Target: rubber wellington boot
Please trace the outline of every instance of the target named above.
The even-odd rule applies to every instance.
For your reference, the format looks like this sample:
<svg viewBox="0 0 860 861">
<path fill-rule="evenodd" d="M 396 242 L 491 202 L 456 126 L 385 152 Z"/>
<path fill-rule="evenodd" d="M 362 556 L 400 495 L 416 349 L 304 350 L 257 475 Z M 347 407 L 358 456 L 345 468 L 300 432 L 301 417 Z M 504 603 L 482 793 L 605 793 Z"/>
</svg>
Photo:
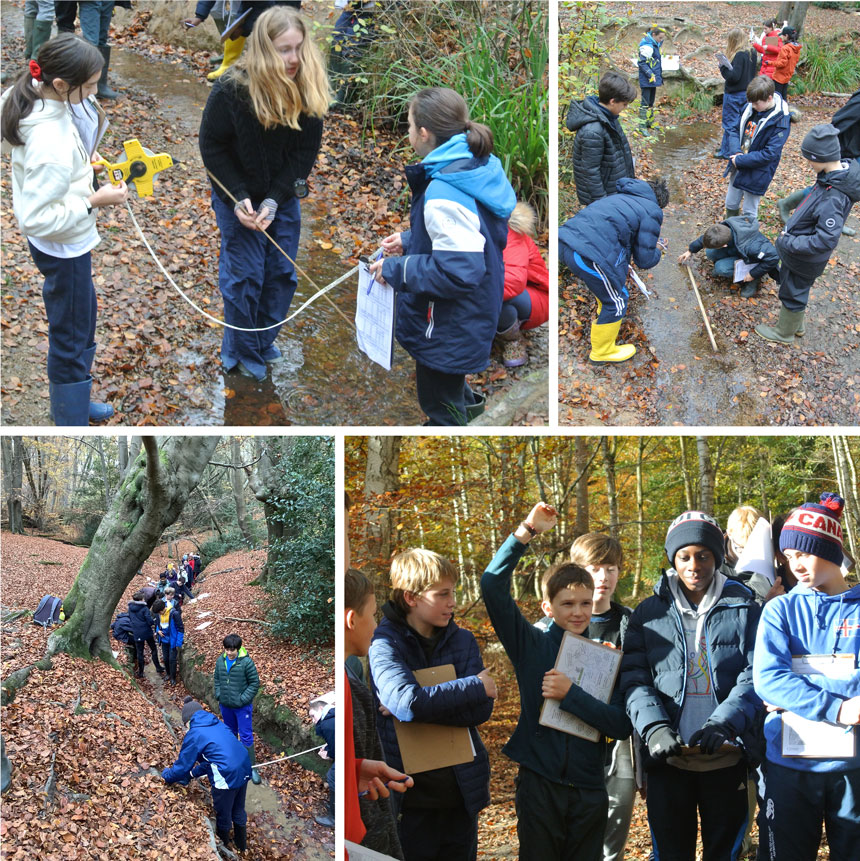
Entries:
<svg viewBox="0 0 860 861">
<path fill-rule="evenodd" d="M 247 825 L 239 825 L 233 822 L 233 832 L 236 849 L 240 852 L 245 852 L 247 845 Z"/>
<path fill-rule="evenodd" d="M 726 214 L 726 218 L 735 217 L 740 215 L 740 209 L 732 209 L 726 208 L 725 212 Z"/>
<path fill-rule="evenodd" d="M 640 130 L 643 135 L 650 138 L 651 134 L 648 129 L 650 125 L 649 120 L 648 110 L 647 106 L 640 105 L 639 114 L 639 122 Z"/>
<path fill-rule="evenodd" d="M 31 53 L 28 59 L 36 59 L 40 48 L 51 37 L 52 21 L 41 21 L 36 19 L 33 24 Z"/>
<path fill-rule="evenodd" d="M 105 421 L 114 415 L 114 408 L 109 404 L 91 401 L 89 407 L 89 417 L 90 421 L 97 422 Z M 91 369 L 94 360 L 96 349 L 96 345 L 83 352 L 82 357 L 87 368 Z"/>
<path fill-rule="evenodd" d="M 805 190 L 800 190 L 790 193 L 787 197 L 777 200 L 777 206 L 782 223 L 787 223 L 791 216 L 791 212 L 801 203 L 805 195 Z"/>
<path fill-rule="evenodd" d="M 89 426 L 89 400 L 92 378 L 80 382 L 64 384 L 49 383 L 49 388 L 51 411 L 51 416 L 56 426 Z"/>
<path fill-rule="evenodd" d="M 33 58 L 33 52 L 32 48 L 33 40 L 33 26 L 35 21 L 35 17 L 25 16 L 24 21 L 25 58 L 28 61 Z"/>
<path fill-rule="evenodd" d="M 593 322 L 591 326 L 591 342 L 592 348 L 589 358 L 591 362 L 600 364 L 610 362 L 622 362 L 632 358 L 636 351 L 635 346 L 627 344 L 623 345 L 617 345 L 616 340 L 621 324 L 620 320 L 614 323 L 600 324 Z"/>
<path fill-rule="evenodd" d="M 773 327 L 763 324 L 756 326 L 755 330 L 758 335 L 766 340 L 790 345 L 794 344 L 795 335 L 803 323 L 804 311 L 792 312 L 781 305 L 779 319 L 777 325 Z"/>
<path fill-rule="evenodd" d="M 759 288 L 760 278 L 757 278 L 749 282 L 743 282 L 740 292 L 741 297 L 746 298 L 750 298 L 756 294 Z"/>
<path fill-rule="evenodd" d="M 98 84 L 97 97 L 101 99 L 116 99 L 120 97 L 120 94 L 111 88 L 108 83 L 108 73 L 110 64 L 111 50 L 110 46 L 98 47 L 104 59 L 104 63 Z"/>
<path fill-rule="evenodd" d="M 843 224 L 842 230 L 842 234 L 847 236 L 851 236 L 851 237 L 855 236 L 857 231 L 853 228 Z"/>
<path fill-rule="evenodd" d="M 256 761 L 255 754 L 255 750 L 253 745 L 249 746 L 245 746 L 250 758 L 250 762 L 252 767 L 251 781 L 256 785 L 261 785 L 262 780 L 257 770 L 253 767 Z"/>
<path fill-rule="evenodd" d="M 472 390 L 472 393 L 475 399 L 475 402 L 471 404 L 466 404 L 465 408 L 466 412 L 467 423 L 470 422 L 479 416 L 485 411 L 486 403 L 486 395 Z"/>
<path fill-rule="evenodd" d="M 217 830 L 217 835 L 224 845 L 224 846 L 229 848 L 231 844 L 230 832 L 228 831 Z"/>
<path fill-rule="evenodd" d="M 237 61 L 242 52 L 246 37 L 240 36 L 235 38 L 226 40 L 224 44 L 224 56 L 220 67 L 207 75 L 207 80 L 212 81 L 216 80 L 231 66 Z"/>
<path fill-rule="evenodd" d="M 799 314 L 801 314 L 799 327 L 795 333 L 795 337 L 803 337 L 805 334 L 805 310 Z"/>
<path fill-rule="evenodd" d="M 519 320 L 515 320 L 513 324 L 507 329 L 496 333 L 496 337 L 503 342 L 503 363 L 506 368 L 511 368 L 520 367 L 528 363 L 528 357 L 520 328 L 520 324 Z"/>
</svg>

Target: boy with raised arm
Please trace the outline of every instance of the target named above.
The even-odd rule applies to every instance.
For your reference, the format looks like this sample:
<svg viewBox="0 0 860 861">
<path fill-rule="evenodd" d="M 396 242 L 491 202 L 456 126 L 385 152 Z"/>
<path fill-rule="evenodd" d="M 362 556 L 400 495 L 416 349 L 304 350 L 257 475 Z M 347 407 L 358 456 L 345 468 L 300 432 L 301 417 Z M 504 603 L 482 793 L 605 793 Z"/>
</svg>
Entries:
<svg viewBox="0 0 860 861">
<path fill-rule="evenodd" d="M 558 519 L 555 509 L 541 501 L 506 540 L 482 576 L 482 593 L 492 624 L 515 669 L 521 702 L 519 722 L 503 752 L 521 765 L 515 786 L 520 858 L 527 859 L 576 859 L 580 861 L 601 861 L 608 802 L 604 776 L 606 737 L 626 739 L 631 731 L 620 694 L 616 689 L 609 704 L 603 703 L 580 688 L 554 667 L 565 630 L 586 637 L 592 610 L 594 586 L 590 573 L 570 562 L 558 564 L 546 583 L 552 622 L 545 632 L 527 622 L 511 595 L 511 577 L 532 538 L 552 528 Z M 579 717 L 601 732 L 600 741 L 594 742 L 538 724 L 543 699 L 558 699 L 561 709 Z"/>
</svg>

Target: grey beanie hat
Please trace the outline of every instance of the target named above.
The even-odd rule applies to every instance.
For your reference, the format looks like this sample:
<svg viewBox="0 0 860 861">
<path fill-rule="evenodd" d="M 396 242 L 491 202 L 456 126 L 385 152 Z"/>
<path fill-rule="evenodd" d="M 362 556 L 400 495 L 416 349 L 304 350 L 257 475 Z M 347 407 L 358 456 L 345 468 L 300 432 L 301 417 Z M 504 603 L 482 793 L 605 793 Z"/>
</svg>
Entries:
<svg viewBox="0 0 860 861">
<path fill-rule="evenodd" d="M 181 713 L 182 721 L 184 725 L 188 724 L 192 715 L 203 708 L 200 703 L 195 700 L 190 696 L 186 696 L 184 702 Z"/>
<path fill-rule="evenodd" d="M 841 157 L 841 150 L 836 127 L 829 123 L 815 125 L 803 139 L 801 146 L 801 153 L 808 160 L 819 163 L 839 161 Z"/>
</svg>

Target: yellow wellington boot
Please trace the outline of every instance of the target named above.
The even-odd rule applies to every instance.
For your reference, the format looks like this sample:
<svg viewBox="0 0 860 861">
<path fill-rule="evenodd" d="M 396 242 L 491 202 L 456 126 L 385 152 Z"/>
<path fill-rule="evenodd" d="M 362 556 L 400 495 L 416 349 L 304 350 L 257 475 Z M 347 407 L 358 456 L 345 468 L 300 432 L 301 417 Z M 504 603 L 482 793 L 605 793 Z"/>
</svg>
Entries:
<svg viewBox="0 0 860 861">
<path fill-rule="evenodd" d="M 220 67 L 207 75 L 207 80 L 212 81 L 216 80 L 240 57 L 246 40 L 244 36 L 240 36 L 232 39 L 227 39 L 224 44 L 224 55 Z"/>
<path fill-rule="evenodd" d="M 601 324 L 593 322 L 591 326 L 591 340 L 592 350 L 589 358 L 593 363 L 622 362 L 632 358 L 636 351 L 635 345 L 617 345 L 615 341 L 621 325 L 621 320 L 613 323 Z"/>
</svg>

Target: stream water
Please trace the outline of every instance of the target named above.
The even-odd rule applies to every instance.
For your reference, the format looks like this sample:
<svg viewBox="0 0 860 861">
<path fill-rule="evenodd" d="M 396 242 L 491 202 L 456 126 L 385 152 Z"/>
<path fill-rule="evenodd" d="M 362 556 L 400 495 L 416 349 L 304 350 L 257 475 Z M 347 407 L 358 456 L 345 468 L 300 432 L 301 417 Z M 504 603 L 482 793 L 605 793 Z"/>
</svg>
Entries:
<svg viewBox="0 0 860 861">
<path fill-rule="evenodd" d="M 669 240 L 669 252 L 654 271 L 655 297 L 639 303 L 639 311 L 650 346 L 660 361 L 655 380 L 661 424 L 682 424 L 690 426 L 767 424 L 756 399 L 749 393 L 756 391 L 754 368 L 732 341 L 736 332 L 713 331 L 720 353 L 713 353 L 685 267 L 676 264 L 677 257 L 710 222 L 711 214 L 697 213 L 688 203 L 686 183 L 695 182 L 695 164 L 709 157 L 720 141 L 721 129 L 712 123 L 694 122 L 663 130 L 653 145 L 653 158 L 670 188 L 672 209 L 665 214 L 662 235 Z M 704 303 L 708 309 L 710 288 L 697 277 L 697 284 Z M 722 212 L 722 200 L 713 210 Z"/>
</svg>

